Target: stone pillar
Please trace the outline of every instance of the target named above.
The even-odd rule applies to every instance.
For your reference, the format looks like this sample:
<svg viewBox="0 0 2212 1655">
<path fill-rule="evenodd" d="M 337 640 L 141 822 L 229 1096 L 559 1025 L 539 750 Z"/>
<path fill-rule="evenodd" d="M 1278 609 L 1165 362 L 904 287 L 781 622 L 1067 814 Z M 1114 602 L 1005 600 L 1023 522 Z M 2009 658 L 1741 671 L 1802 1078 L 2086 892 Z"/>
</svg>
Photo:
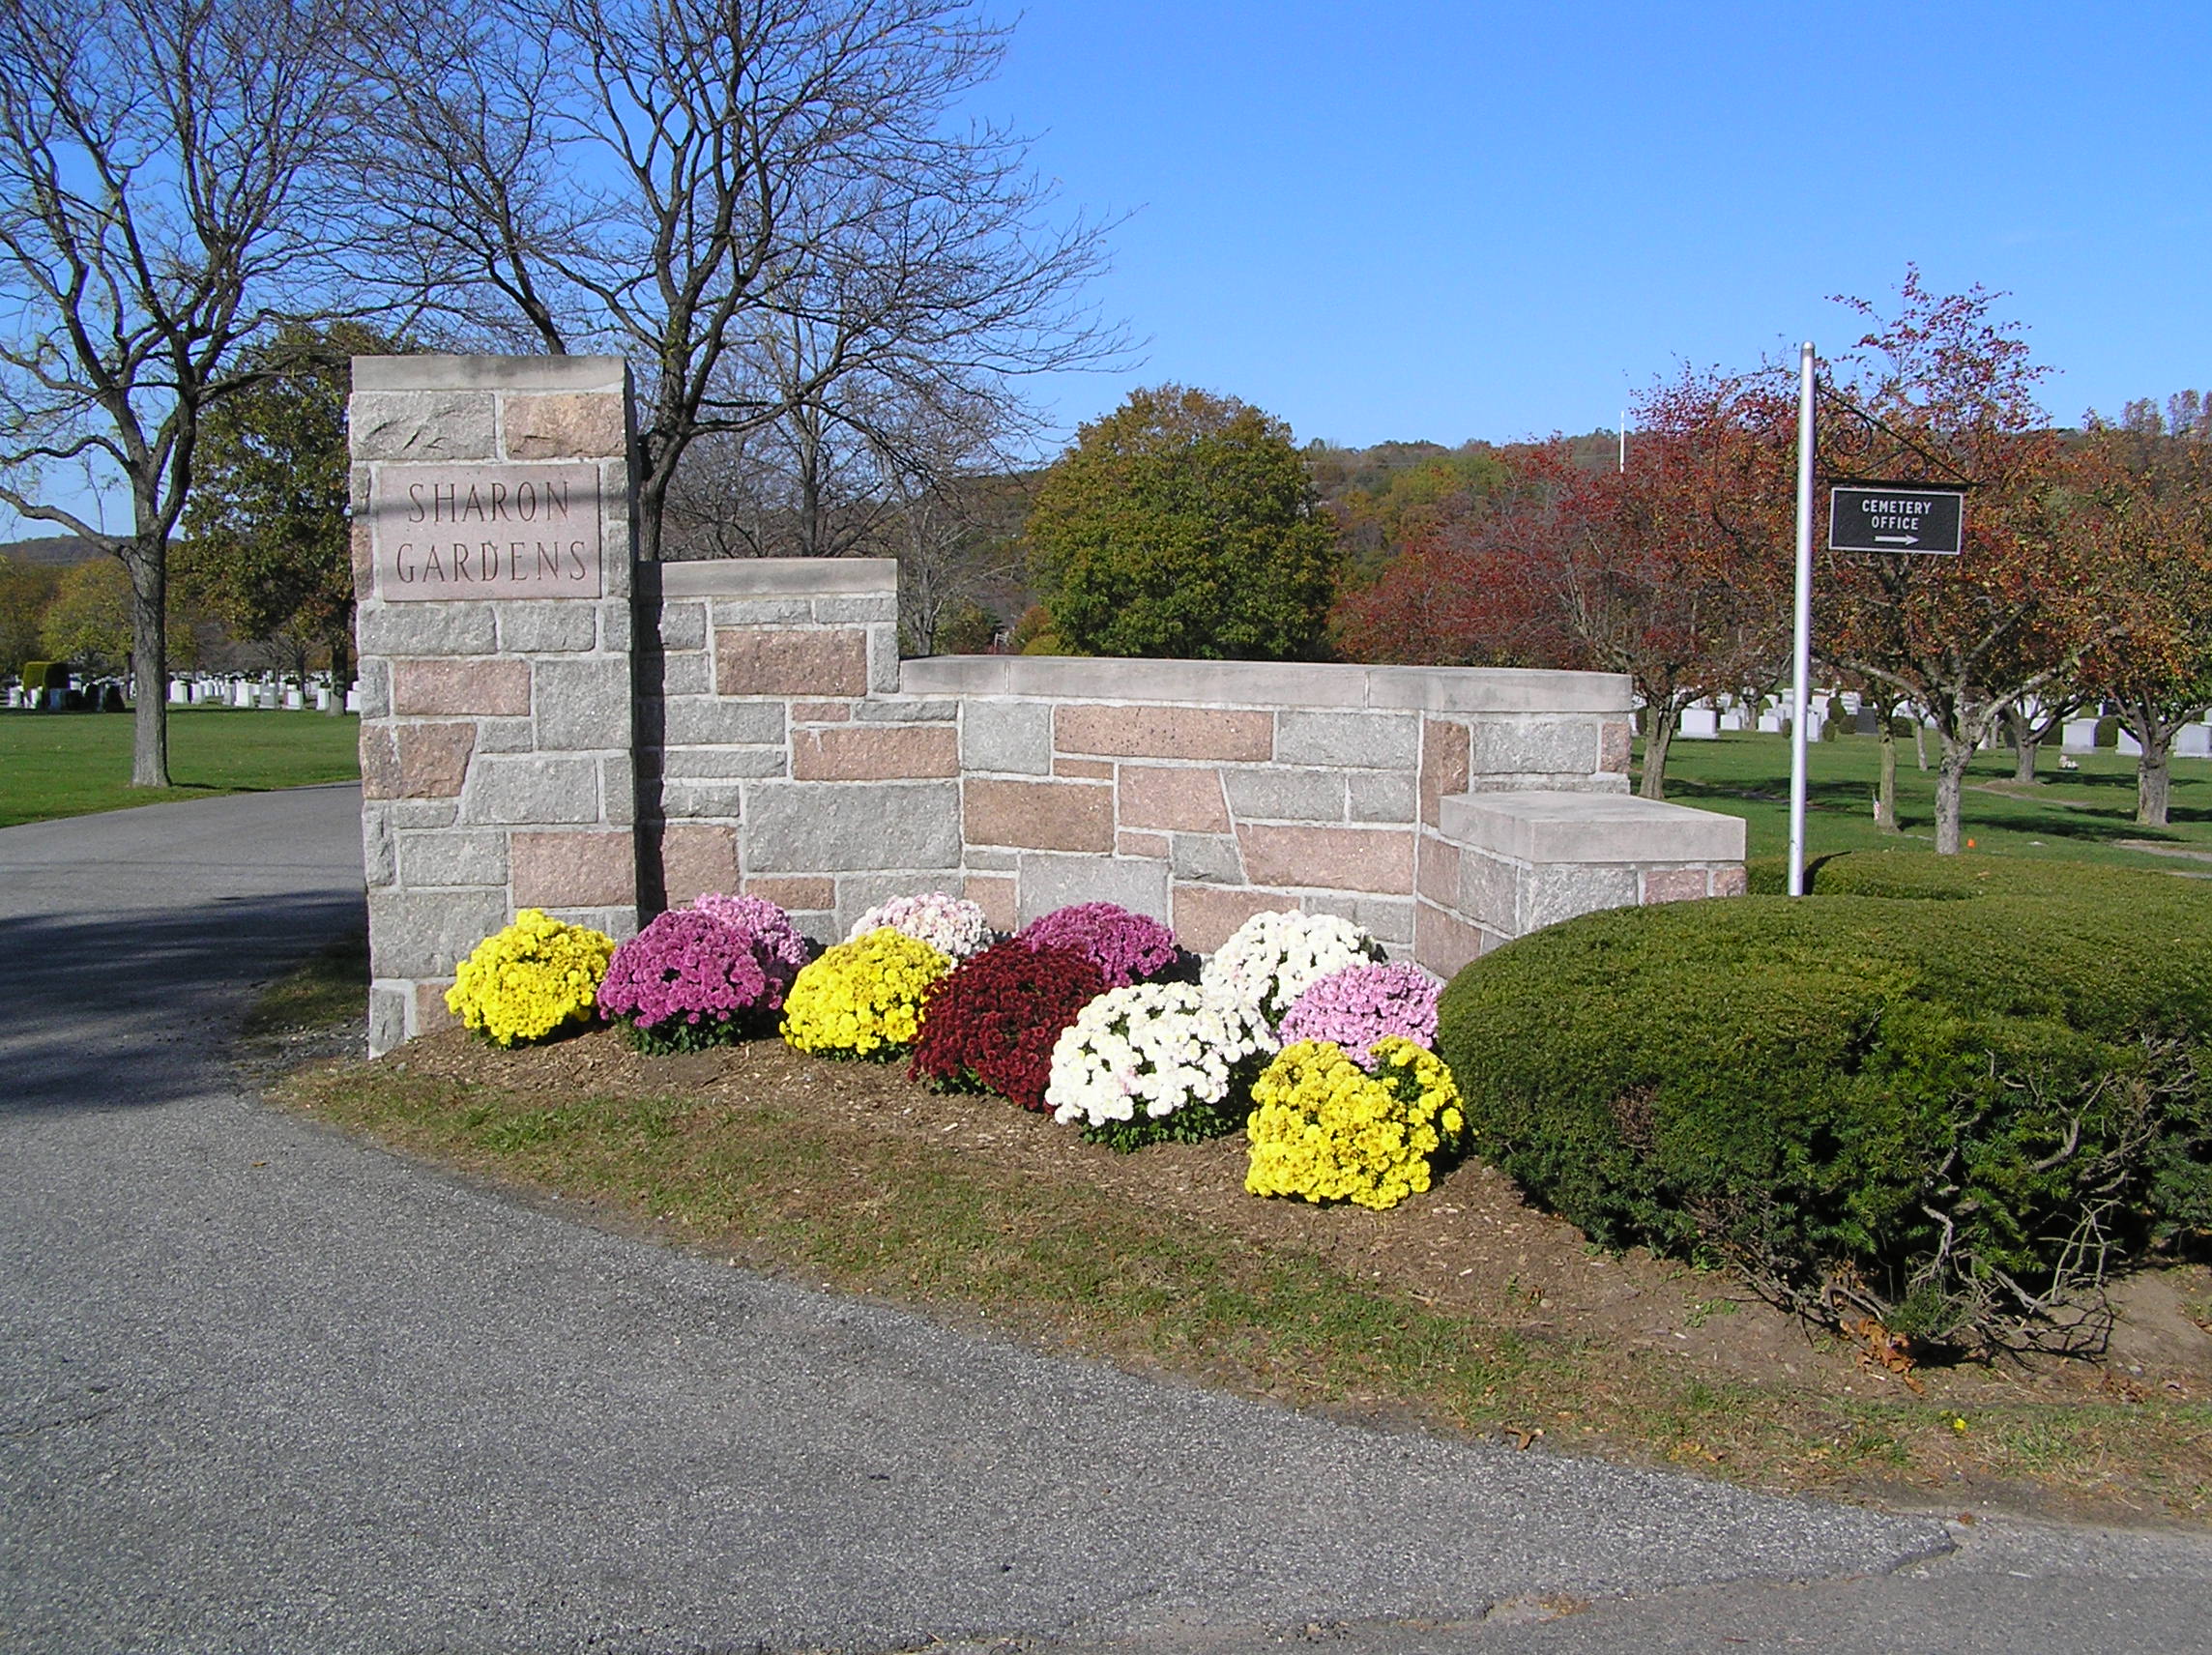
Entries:
<svg viewBox="0 0 2212 1655">
<path fill-rule="evenodd" d="M 628 937 L 638 925 L 631 637 L 632 534 L 628 466 L 629 377 L 620 358 L 357 357 L 350 411 L 364 848 L 371 950 L 370 1052 L 379 1053 L 450 1021 L 442 1000 L 459 959 L 526 906 Z"/>
</svg>

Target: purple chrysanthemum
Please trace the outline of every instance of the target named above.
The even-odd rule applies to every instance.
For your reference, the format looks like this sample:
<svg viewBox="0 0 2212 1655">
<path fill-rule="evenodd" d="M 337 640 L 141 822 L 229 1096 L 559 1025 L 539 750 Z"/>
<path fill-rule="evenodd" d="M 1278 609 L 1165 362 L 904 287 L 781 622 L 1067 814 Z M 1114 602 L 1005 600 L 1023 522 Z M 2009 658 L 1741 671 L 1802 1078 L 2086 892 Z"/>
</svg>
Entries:
<svg viewBox="0 0 2212 1655">
<path fill-rule="evenodd" d="M 663 913 L 617 949 L 599 988 L 598 1003 L 603 1016 L 626 1020 L 643 1034 L 665 1041 L 720 1035 L 747 1014 L 778 1008 L 797 972 L 804 944 L 789 949 L 773 925 L 759 927 L 723 918 L 717 912 L 696 908 Z"/>
<path fill-rule="evenodd" d="M 756 896 L 734 896 L 716 892 L 700 895 L 691 905 L 692 910 L 752 933 L 766 950 L 767 957 L 789 969 L 770 974 L 778 978 L 771 1009 L 780 1006 L 783 990 L 811 956 L 807 942 L 796 927 L 787 912 L 775 903 Z"/>
<path fill-rule="evenodd" d="M 1179 953 L 1173 932 L 1163 923 L 1106 901 L 1062 907 L 1033 920 L 1018 934 L 1020 940 L 1034 946 L 1062 946 L 1083 952 L 1098 966 L 1109 988 L 1126 986 L 1155 977 L 1175 965 Z"/>
<path fill-rule="evenodd" d="M 1301 994 L 1282 1019 L 1278 1031 L 1285 1048 L 1301 1040 L 1332 1041 L 1368 1070 L 1375 1068 L 1369 1047 L 1388 1035 L 1402 1035 L 1426 1048 L 1433 1048 L 1437 1032 L 1439 985 L 1417 967 L 1407 964 L 1362 964 L 1342 969 L 1315 982 Z"/>
</svg>

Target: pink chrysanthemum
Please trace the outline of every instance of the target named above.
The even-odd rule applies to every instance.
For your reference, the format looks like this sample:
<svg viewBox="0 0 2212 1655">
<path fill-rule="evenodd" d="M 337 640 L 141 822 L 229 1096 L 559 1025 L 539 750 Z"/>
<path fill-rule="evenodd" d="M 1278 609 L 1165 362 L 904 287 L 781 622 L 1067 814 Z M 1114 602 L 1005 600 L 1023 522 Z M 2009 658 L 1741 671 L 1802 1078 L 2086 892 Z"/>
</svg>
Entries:
<svg viewBox="0 0 2212 1655">
<path fill-rule="evenodd" d="M 1283 1018 L 1278 1032 L 1285 1048 L 1302 1040 L 1332 1041 L 1371 1072 L 1376 1066 L 1369 1048 L 1386 1036 L 1401 1035 L 1425 1048 L 1433 1048 L 1437 1032 L 1439 987 L 1424 972 L 1410 964 L 1362 964 L 1341 969 L 1316 981 L 1299 996 Z"/>
</svg>

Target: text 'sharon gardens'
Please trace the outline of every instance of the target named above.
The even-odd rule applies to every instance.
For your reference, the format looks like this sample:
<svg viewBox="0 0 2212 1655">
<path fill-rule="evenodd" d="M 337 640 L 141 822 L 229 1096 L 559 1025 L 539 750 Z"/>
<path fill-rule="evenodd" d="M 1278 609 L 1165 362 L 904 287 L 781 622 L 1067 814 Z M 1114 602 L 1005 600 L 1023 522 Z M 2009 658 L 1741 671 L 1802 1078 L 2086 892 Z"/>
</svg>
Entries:
<svg viewBox="0 0 2212 1655">
<path fill-rule="evenodd" d="M 371 519 L 376 586 L 385 600 L 450 599 L 471 595 L 596 597 L 602 594 L 598 469 L 590 464 L 394 465 L 379 468 L 372 485 Z"/>
</svg>

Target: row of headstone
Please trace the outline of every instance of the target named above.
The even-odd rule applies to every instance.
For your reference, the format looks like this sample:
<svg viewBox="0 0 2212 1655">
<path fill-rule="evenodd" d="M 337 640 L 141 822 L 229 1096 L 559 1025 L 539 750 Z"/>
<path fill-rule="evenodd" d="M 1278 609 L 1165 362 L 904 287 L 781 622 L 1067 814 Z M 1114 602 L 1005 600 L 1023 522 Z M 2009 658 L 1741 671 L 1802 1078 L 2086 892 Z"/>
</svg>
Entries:
<svg viewBox="0 0 2212 1655">
<path fill-rule="evenodd" d="M 197 677 L 172 679 L 167 697 L 171 706 L 218 707 L 251 710 L 329 711 L 335 692 L 328 682 L 310 682 L 306 688 L 270 680 Z M 105 705 L 112 699 L 105 693 L 112 687 L 119 697 L 128 692 L 121 681 L 92 680 L 73 692 L 57 688 L 40 692 L 26 690 L 18 684 L 0 685 L 0 706 L 13 710 L 30 710 L 39 707 L 42 695 L 46 710 L 59 711 L 69 706 L 72 693 L 78 696 L 78 705 Z M 359 712 L 359 690 L 349 687 L 344 693 L 344 711 Z"/>
<path fill-rule="evenodd" d="M 329 711 L 335 692 L 328 682 L 310 682 L 304 687 L 270 678 L 218 677 L 205 676 L 172 679 L 168 689 L 171 705 L 226 707 L 245 710 Z M 350 688 L 345 692 L 345 711 L 358 711 L 358 691 Z"/>
<path fill-rule="evenodd" d="M 1716 740 L 1724 733 L 1753 730 L 1776 735 L 1789 729 L 1790 700 L 1786 696 L 1776 703 L 1751 708 L 1732 698 L 1693 705 L 1681 712 L 1676 733 L 1678 740 Z M 1811 699 L 1812 711 L 1807 739 L 1819 740 L 1830 716 L 1849 718 L 1847 729 L 1865 735 L 1877 734 L 1877 712 L 1855 692 L 1817 692 Z M 2174 757 L 2212 758 L 2212 713 L 2181 729 L 2175 740 Z M 2100 718 L 2094 715 L 2068 720 L 2061 727 L 2061 750 L 2071 753 L 2095 751 Z M 2123 727 L 2118 731 L 2114 749 L 2120 757 L 2139 757 L 2141 745 Z M 2005 744 L 2002 731 L 1993 731 L 1983 744 L 1993 748 Z M 2042 711 L 2031 702 L 2026 709 L 2031 718 L 2039 717 Z"/>
<path fill-rule="evenodd" d="M 1718 705 L 1710 702 L 1697 704 L 1683 710 L 1677 723 L 1677 738 L 1692 740 L 1716 740 L 1724 733 L 1756 730 L 1766 733 L 1780 733 L 1787 728 L 1792 703 L 1786 697 L 1781 703 L 1753 708 L 1730 698 Z M 1828 691 L 1812 696 L 1808 739 L 1819 740 L 1838 699 Z M 1855 711 L 1856 696 L 1841 698 L 1843 711 Z"/>
</svg>

